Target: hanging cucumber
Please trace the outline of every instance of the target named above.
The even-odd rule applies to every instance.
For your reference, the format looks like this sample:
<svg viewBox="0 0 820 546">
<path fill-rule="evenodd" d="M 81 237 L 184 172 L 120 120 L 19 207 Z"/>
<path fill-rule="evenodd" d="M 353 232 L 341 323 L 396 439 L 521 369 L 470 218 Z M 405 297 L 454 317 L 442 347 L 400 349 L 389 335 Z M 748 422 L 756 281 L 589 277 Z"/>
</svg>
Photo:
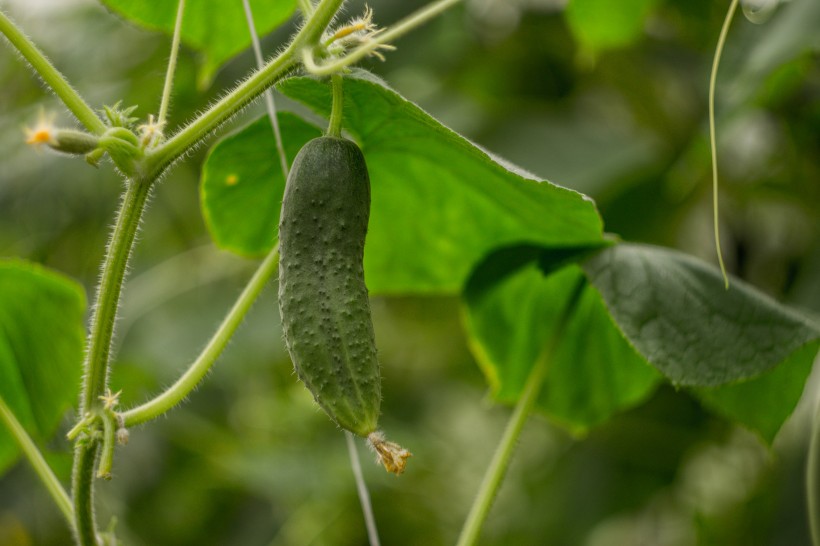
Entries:
<svg viewBox="0 0 820 546">
<path fill-rule="evenodd" d="M 389 472 L 401 473 L 409 453 L 385 439 L 377 429 L 381 397 L 381 378 L 362 263 L 370 208 L 370 182 L 363 154 L 352 141 L 326 135 L 308 142 L 297 155 L 287 180 L 279 227 L 280 243 L 279 301 L 285 341 L 298 375 L 324 410 L 339 426 L 367 439 Z"/>
</svg>

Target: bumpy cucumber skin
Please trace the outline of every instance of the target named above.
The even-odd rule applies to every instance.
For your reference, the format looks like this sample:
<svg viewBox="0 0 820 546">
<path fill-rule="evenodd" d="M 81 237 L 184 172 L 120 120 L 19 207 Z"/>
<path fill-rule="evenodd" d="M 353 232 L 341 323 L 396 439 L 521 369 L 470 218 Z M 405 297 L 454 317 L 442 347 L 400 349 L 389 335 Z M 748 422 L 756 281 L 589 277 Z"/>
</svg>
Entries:
<svg viewBox="0 0 820 546">
<path fill-rule="evenodd" d="M 338 425 L 360 436 L 366 436 L 376 430 L 381 400 L 381 383 L 370 309 L 362 262 L 370 208 L 370 182 L 364 158 L 358 147 L 351 141 L 327 136 L 308 141 L 296 157 L 286 183 L 279 228 L 280 242 L 279 302 L 285 341 L 299 378 L 305 383 L 317 402 Z"/>
</svg>

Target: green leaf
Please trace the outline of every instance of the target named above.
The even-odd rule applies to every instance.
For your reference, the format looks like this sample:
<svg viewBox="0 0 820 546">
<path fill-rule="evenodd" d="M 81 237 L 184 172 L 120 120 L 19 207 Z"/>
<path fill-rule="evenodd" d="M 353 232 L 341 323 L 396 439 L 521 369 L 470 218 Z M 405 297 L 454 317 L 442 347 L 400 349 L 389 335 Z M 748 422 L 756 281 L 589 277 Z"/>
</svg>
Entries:
<svg viewBox="0 0 820 546">
<path fill-rule="evenodd" d="M 658 0 L 621 0 L 614 4 L 609 0 L 571 0 L 565 9 L 565 15 L 569 28 L 584 50 L 591 54 L 604 50 L 628 45 L 635 41 L 642 33 L 645 20 Z"/>
<path fill-rule="evenodd" d="M 692 389 L 707 408 L 731 420 L 742 424 L 758 432 L 765 441 L 771 443 L 784 422 L 794 410 L 801 397 L 820 344 L 815 341 L 799 349 L 774 369 L 748 381 L 710 389 L 706 388 Z"/>
<path fill-rule="evenodd" d="M 285 183 L 269 118 L 265 115 L 240 131 L 223 139 L 210 151 L 202 170 L 201 199 L 204 216 L 211 235 L 218 246 L 245 256 L 258 256 L 266 254 L 276 242 L 282 198 Z M 279 113 L 278 118 L 283 137 L 286 155 L 290 163 L 306 141 L 321 135 L 321 130 L 290 113 Z"/>
<path fill-rule="evenodd" d="M 43 441 L 52 434 L 65 412 L 76 400 L 79 393 L 84 336 L 85 295 L 81 287 L 69 279 L 38 266 L 20 261 L 1 260 L 0 265 L 0 395 L 27 431 L 35 440 Z M 18 455 L 16 444 L 4 427 L 0 425 L 0 471 L 5 470 Z"/>
<path fill-rule="evenodd" d="M 344 128 L 360 145 L 367 161 L 372 185 L 372 209 L 365 254 L 365 274 L 372 293 L 457 293 L 474 265 L 493 248 L 527 240 L 545 247 L 600 246 L 604 244 L 601 221 L 593 202 L 579 193 L 544 182 L 494 158 L 444 126 L 366 72 L 344 79 Z M 279 89 L 325 116 L 329 113 L 331 93 L 327 82 L 301 76 L 284 81 Z M 220 157 L 230 165 L 217 167 L 225 173 L 241 164 L 251 167 L 250 157 L 264 156 L 253 151 L 255 147 L 269 147 L 262 136 L 243 133 L 235 135 L 234 145 L 246 153 Z M 281 201 L 281 189 L 271 184 L 267 188 L 276 195 L 257 194 L 260 204 Z M 212 231 L 246 230 L 254 233 L 264 228 L 241 227 L 231 220 Z M 229 216 L 249 224 L 251 215 L 245 206 Z M 254 239 L 233 247 L 259 249 Z M 285 130 L 282 138 L 287 142 L 299 141 Z M 205 168 L 216 170 L 213 155 Z M 277 233 L 271 230 L 267 240 L 273 242 Z M 211 208 L 233 205 L 210 203 Z"/>
<path fill-rule="evenodd" d="M 807 318 L 780 304 L 737 279 L 733 279 L 731 289 L 725 290 L 720 274 L 715 268 L 677 252 L 645 245 L 622 244 L 604 250 L 585 262 L 584 267 L 592 283 L 601 293 L 611 314 L 625 335 L 638 351 L 676 385 L 713 387 L 753 378 L 788 360 L 794 352 L 820 338 L 820 329 Z"/>
<path fill-rule="evenodd" d="M 607 420 L 612 414 L 643 401 L 653 390 L 662 377 L 634 351 L 613 323 L 598 293 L 586 282 L 582 270 L 573 264 L 545 277 L 544 270 L 553 271 L 557 262 L 542 250 L 531 246 L 520 246 L 500 250 L 489 256 L 474 272 L 464 290 L 464 316 L 471 347 L 488 380 L 496 400 L 506 403 L 515 403 L 537 358 L 556 330 L 566 307 L 572 305 L 568 320 L 548 364 L 548 372 L 536 406 L 555 421 L 577 434 Z"/>
<path fill-rule="evenodd" d="M 199 77 L 200 87 L 208 86 L 221 65 L 251 45 L 250 35 L 241 1 L 199 0 L 186 2 L 182 26 L 181 42 L 202 54 Z M 102 0 L 105 5 L 121 16 L 149 29 L 162 31 L 172 36 L 174 29 L 178 2 L 169 0 L 156 1 L 146 0 Z M 296 7 L 296 0 L 278 0 L 274 2 L 263 0 L 250 0 L 257 31 L 260 35 L 269 33 L 290 18 Z"/>
</svg>

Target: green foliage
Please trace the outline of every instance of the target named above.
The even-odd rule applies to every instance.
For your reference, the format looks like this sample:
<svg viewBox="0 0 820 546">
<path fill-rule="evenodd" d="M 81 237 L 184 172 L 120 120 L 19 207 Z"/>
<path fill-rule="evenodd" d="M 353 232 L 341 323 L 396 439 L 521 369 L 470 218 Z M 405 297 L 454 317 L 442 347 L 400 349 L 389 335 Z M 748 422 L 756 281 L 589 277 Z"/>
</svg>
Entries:
<svg viewBox="0 0 820 546">
<path fill-rule="evenodd" d="M 732 421 L 740 423 L 757 432 L 766 441 L 771 443 L 787 418 L 791 415 L 804 392 L 806 381 L 817 356 L 819 343 L 815 341 L 804 346 L 790 355 L 773 369 L 749 380 L 715 388 L 699 388 L 693 389 L 695 393 L 703 402 L 706 407 Z"/>
<path fill-rule="evenodd" d="M 79 385 L 84 338 L 83 320 L 85 311 L 85 297 L 82 288 L 66 277 L 32 264 L 13 260 L 1 260 L 0 265 L 0 395 L 30 435 L 40 441 L 48 439 L 70 406 L 76 401 Z M 6 469 L 18 454 L 17 446 L 4 427 L 0 427 L 0 472 Z"/>
<path fill-rule="evenodd" d="M 780 436 L 768 463 L 764 446 L 733 425 L 742 423 L 770 443 L 795 408 L 818 348 L 817 326 L 737 281 L 725 294 L 715 270 L 677 253 L 624 244 L 591 255 L 610 244 L 601 225 L 630 239 L 677 247 L 687 254 L 711 255 L 711 238 L 699 233 L 705 203 L 704 82 L 721 6 L 708 2 L 624 1 L 571 0 L 565 12 L 542 10 L 533 3 L 492 0 L 471 11 L 467 25 L 458 10 L 401 42 L 385 64 L 372 65 L 404 94 L 468 137 L 540 174 L 534 176 L 485 152 L 367 73 L 355 71 L 347 78 L 344 129 L 364 150 L 373 173 L 374 211 L 365 264 L 370 285 L 382 294 L 462 295 L 448 298 L 375 298 L 373 310 L 385 375 L 384 418 L 421 461 L 400 481 L 369 475 L 384 543 L 447 544 L 464 512 L 508 411 L 479 403 L 485 383 L 473 365 L 477 359 L 497 401 L 515 404 L 532 365 L 571 300 L 573 306 L 536 405 L 550 420 L 585 436 L 582 442 L 544 424 L 527 427 L 484 535 L 488 544 L 633 544 L 635 536 L 654 536 L 662 543 L 758 546 L 778 541 L 805 544 L 801 485 L 807 403 Z M 281 344 L 273 297 L 269 290 L 208 382 L 170 419 L 132 431 L 133 445 L 117 451 L 114 474 L 127 502 L 119 529 L 126 544 L 364 542 L 359 510 L 339 436 L 295 380 Z M 818 5 L 814 0 L 785 2 L 766 26 L 736 25 L 730 36 L 718 107 L 725 154 L 722 216 L 728 261 L 737 275 L 782 301 L 819 311 L 817 229 L 816 64 Z M 112 385 L 128 407 L 170 384 L 239 291 L 242 260 L 201 248 L 154 269 L 148 268 L 210 236 L 222 248 L 253 258 L 275 245 L 283 183 L 268 120 L 261 119 L 217 144 L 206 160 L 201 187 L 204 227 L 195 208 L 196 167 L 175 166 L 155 197 L 133 268 L 138 278 L 125 292 L 140 302 L 136 314 L 127 302 Z M 54 169 L 9 146 L 0 191 L 0 251 L 55 266 L 92 286 L 115 200 L 105 164 L 94 173 L 79 161 Z M 125 29 L 100 10 L 89 10 L 79 20 L 43 15 L 44 50 L 80 84 L 106 88 L 128 82 L 126 105 L 153 102 L 151 78 L 163 73 L 167 44 L 154 34 Z M 183 41 L 201 54 L 200 86 L 213 77 L 229 96 L 237 75 L 217 68 L 249 44 L 240 3 L 188 2 Z M 69 531 L 55 537 L 26 474 L 9 473 L 0 484 L 16 515 L 0 519 L 0 540 L 64 545 Z M 39 89 L 10 57 L 0 68 L 10 135 L 34 116 L 26 109 Z M 171 126 L 216 103 L 193 88 L 192 56 L 181 56 Z M 114 0 L 105 3 L 143 26 L 170 31 L 178 3 Z M 297 76 L 279 88 L 323 117 L 330 112 L 330 91 L 324 81 Z M 280 114 L 288 158 L 320 130 L 293 114 Z M 293 1 L 254 7 L 258 27 L 266 32 L 293 12 Z M 31 397 L 16 412 L 39 443 L 55 428 L 39 429 Z M 385 0 L 376 6 L 380 23 L 407 12 L 406 2 Z M 23 281 L 0 291 L 0 312 L 20 297 Z M 6 323 L 0 320 L 0 373 L 7 370 Z M 230 313 L 237 327 L 258 290 Z M 544 176 L 594 196 L 596 201 L 544 181 Z M 23 392 L 0 374 L 0 394 Z M 581 63 L 618 47 L 603 63 Z M 662 31 L 640 40 L 648 22 Z M 54 44 L 77 43 L 69 56 Z M 95 39 L 75 42 L 80 27 Z M 0 471 L 8 445 L 0 436 Z M 78 355 L 82 333 L 73 332 Z"/>
<path fill-rule="evenodd" d="M 496 159 L 441 124 L 374 77 L 360 72 L 345 79 L 344 127 L 358 143 L 365 154 L 372 183 L 372 210 L 365 255 L 365 273 L 371 292 L 379 293 L 457 293 L 473 266 L 490 250 L 506 243 L 528 240 L 545 246 L 602 245 L 601 222 L 593 203 L 578 193 L 548 183 Z M 250 128 L 230 138 L 232 154 L 214 151 L 206 164 L 205 173 L 233 173 L 242 166 L 245 179 L 262 181 L 254 199 L 261 203 L 274 203 L 281 198 L 282 186 L 275 183 L 275 155 L 271 153 L 272 135 L 266 138 Z M 205 199 L 205 209 L 212 232 L 235 232 L 230 248 L 265 252 L 259 242 L 275 243 L 275 233 L 271 210 L 249 216 L 247 201 Z M 325 115 L 329 115 L 331 94 L 328 84 L 311 78 L 291 78 L 280 84 L 280 90 Z M 285 131 L 286 148 L 291 151 L 305 136 L 305 132 L 292 136 Z M 214 177 L 208 174 L 204 184 L 206 197 Z M 257 163 L 253 162 L 264 155 L 269 159 Z M 238 241 L 244 232 L 250 236 Z"/>
<path fill-rule="evenodd" d="M 592 283 L 601 293 L 611 314 L 631 344 L 675 385 L 692 386 L 715 386 L 752 378 L 783 363 L 797 350 L 820 337 L 820 327 L 735 278 L 730 290 L 725 289 L 715 269 L 686 255 L 657 247 L 623 244 L 608 248 L 585 262 L 584 267 Z"/>
<path fill-rule="evenodd" d="M 631 348 L 611 320 L 599 295 L 586 281 L 580 268 L 573 265 L 547 275 L 538 264 L 539 252 L 536 248 L 518 247 L 495 252 L 477 268 L 465 288 L 465 324 L 471 340 L 471 345 L 497 399 L 502 402 L 515 403 L 534 364 L 554 330 L 560 327 L 557 323 L 567 305 L 574 304 L 562 335 L 549 362 L 546 379 L 536 406 L 555 421 L 578 433 L 604 422 L 614 414 L 645 399 L 658 383 L 660 376 Z M 504 271 L 495 266 L 517 263 L 517 267 Z M 582 291 L 578 299 L 573 298 L 576 290 Z"/>
<path fill-rule="evenodd" d="M 182 42 L 202 54 L 198 79 L 200 87 L 209 86 L 218 68 L 237 54 L 250 46 L 251 41 L 241 1 L 231 2 L 220 0 L 190 0 L 186 3 L 182 29 Z M 173 34 L 178 2 L 169 0 L 156 1 L 136 0 L 102 0 L 105 5 L 121 16 L 144 27 Z M 260 34 L 266 34 L 285 22 L 293 13 L 296 7 L 296 0 L 279 0 L 272 2 L 261 0 L 250 0 L 257 29 Z"/>
</svg>

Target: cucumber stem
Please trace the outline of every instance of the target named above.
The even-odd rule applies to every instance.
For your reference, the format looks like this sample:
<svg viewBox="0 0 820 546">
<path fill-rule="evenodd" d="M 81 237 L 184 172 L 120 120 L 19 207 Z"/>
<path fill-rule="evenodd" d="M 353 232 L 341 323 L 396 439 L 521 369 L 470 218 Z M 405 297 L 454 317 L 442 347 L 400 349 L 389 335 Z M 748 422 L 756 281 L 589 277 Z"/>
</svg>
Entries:
<svg viewBox="0 0 820 546">
<path fill-rule="evenodd" d="M 331 76 L 332 96 L 332 103 L 327 134 L 332 137 L 341 138 L 341 132 L 343 116 L 343 77 L 339 74 L 334 74 Z"/>
<path fill-rule="evenodd" d="M 160 127 L 164 126 L 166 119 L 169 105 L 177 59 L 181 35 L 181 29 L 185 5 L 185 0 L 179 0 L 175 23 L 170 55 L 165 80 L 157 122 Z"/>
</svg>

